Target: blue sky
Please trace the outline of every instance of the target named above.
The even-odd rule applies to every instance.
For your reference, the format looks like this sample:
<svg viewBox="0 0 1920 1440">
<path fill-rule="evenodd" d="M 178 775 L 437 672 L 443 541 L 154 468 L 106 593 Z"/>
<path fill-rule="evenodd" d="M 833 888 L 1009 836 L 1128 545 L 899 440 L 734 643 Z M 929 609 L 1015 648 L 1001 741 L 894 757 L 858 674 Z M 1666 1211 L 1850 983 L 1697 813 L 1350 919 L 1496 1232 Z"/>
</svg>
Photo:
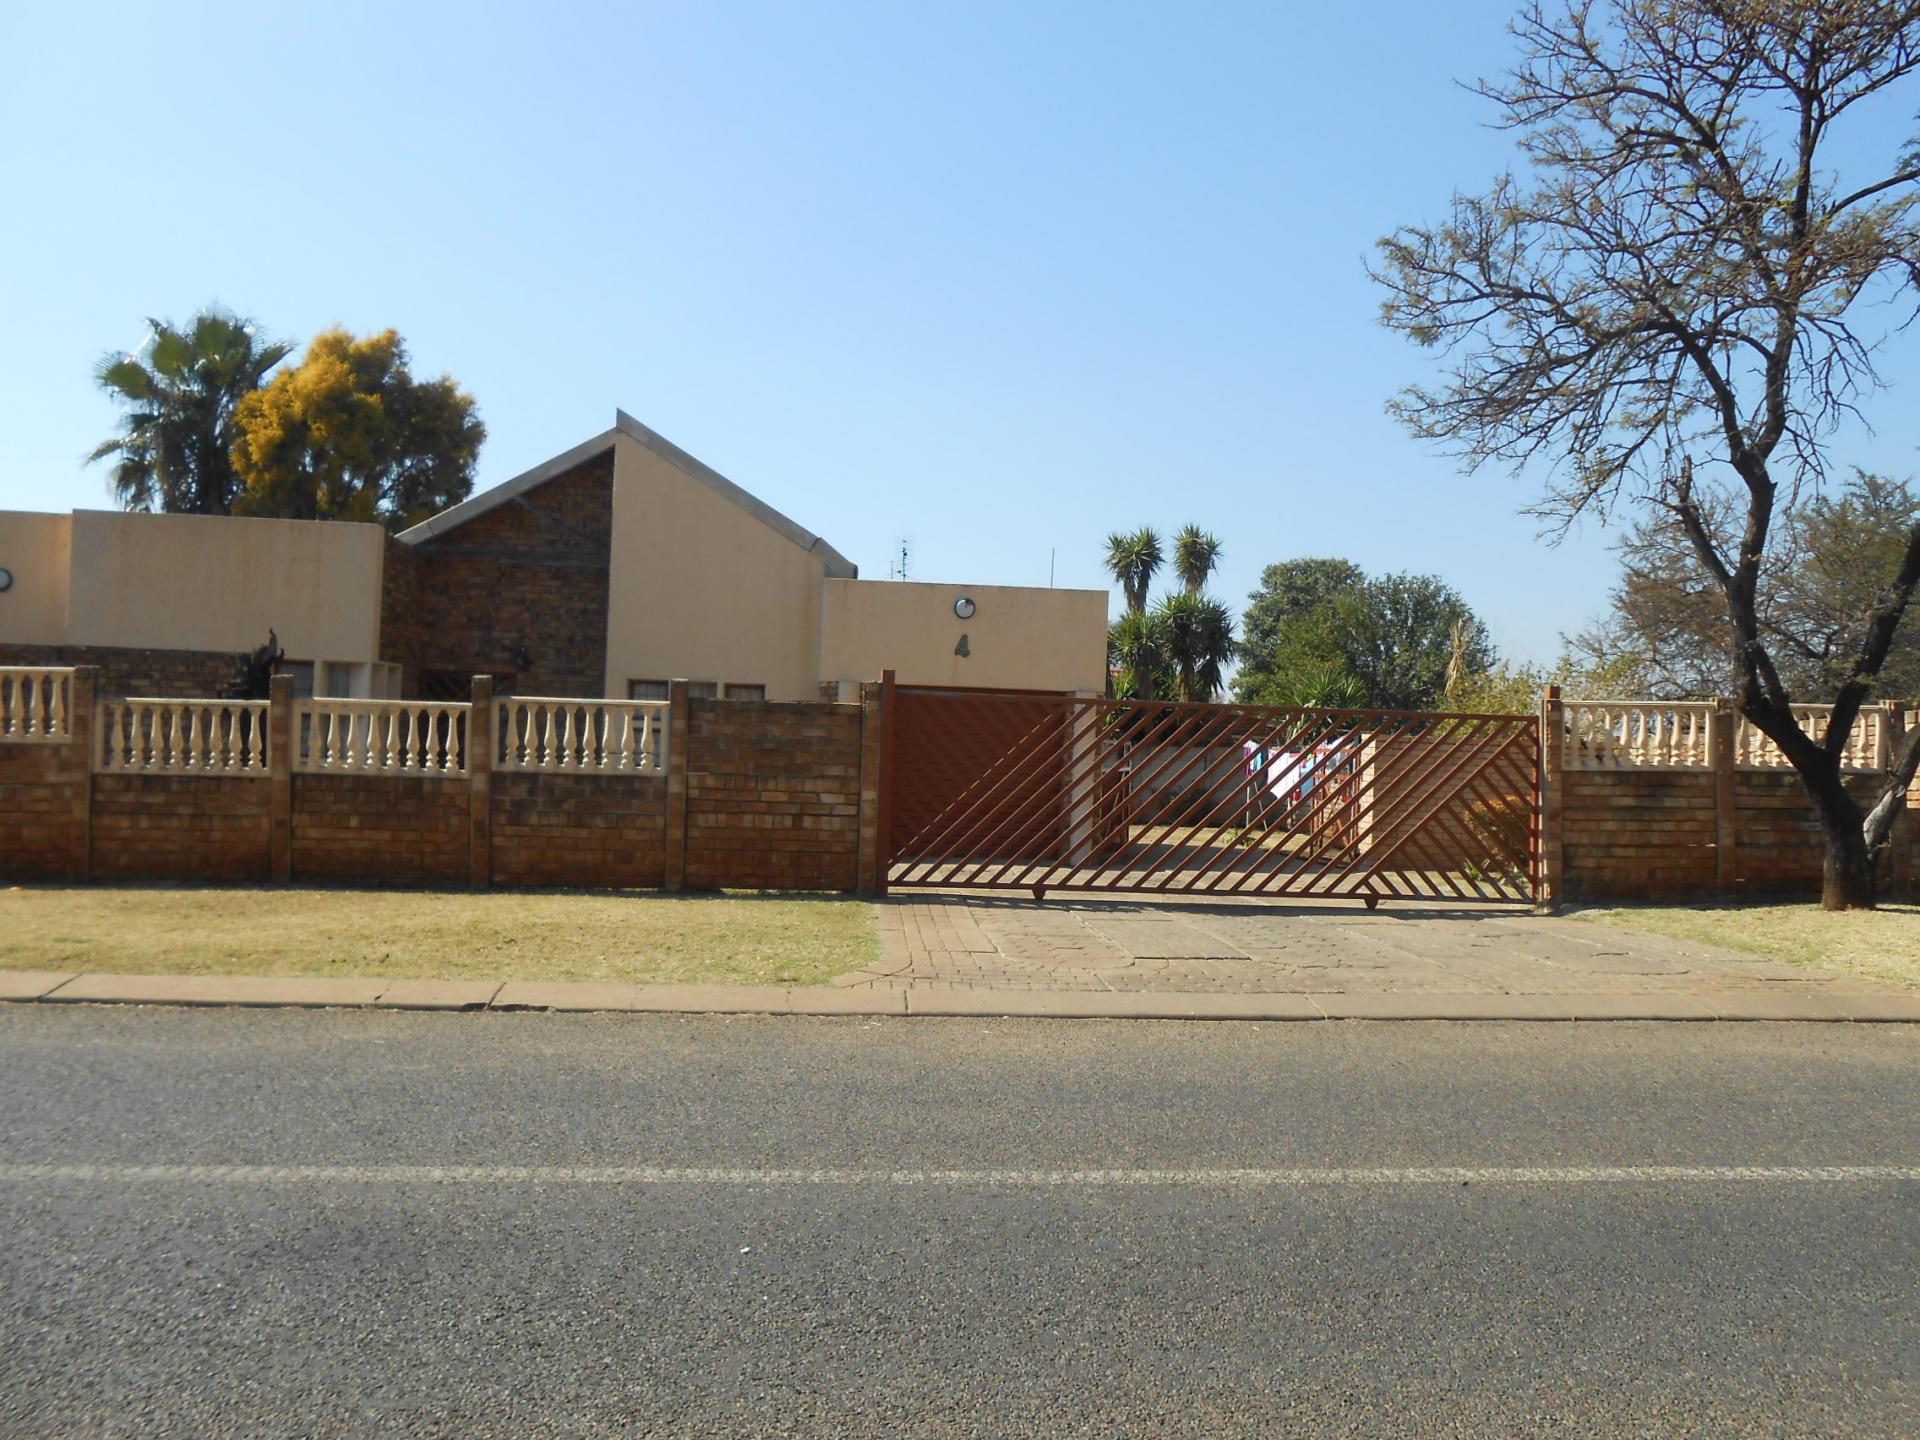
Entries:
<svg viewBox="0 0 1920 1440">
<path fill-rule="evenodd" d="M 1312 553 L 1443 575 L 1489 620 L 1503 651 L 1543 660 L 1600 605 L 1614 569 L 1605 532 L 1590 529 L 1553 550 L 1521 511 L 1534 489 L 1501 473 L 1468 479 L 1385 417 L 1382 403 L 1432 362 L 1380 328 L 1363 258 L 1395 223 L 1437 217 L 1453 187 L 1479 188 L 1509 154 L 1482 106 L 1454 83 L 1505 63 L 1508 5 L 1462 0 L 1444 6 L 629 4 L 609 6 L 10 6 L 0 18 L 0 132 L 9 204 L 0 257 L 11 343 L 0 347 L 0 509 L 105 506 L 105 472 L 79 463 L 115 415 L 88 377 L 101 352 L 137 344 L 145 314 L 182 318 L 215 299 L 298 341 L 331 324 L 405 334 L 418 372 L 450 372 L 476 395 L 490 431 L 478 483 L 494 484 L 604 429 L 621 406 L 885 577 L 906 537 L 913 579 L 1046 584 L 1102 585 L 1101 539 L 1116 526 L 1202 524 L 1226 542 L 1219 592 L 1238 606 L 1264 563 Z M 1874 402 L 1878 435 L 1857 456 L 1903 476 L 1914 468 L 1910 385 Z M 1920 376 L 1902 336 L 1889 374 Z"/>
</svg>

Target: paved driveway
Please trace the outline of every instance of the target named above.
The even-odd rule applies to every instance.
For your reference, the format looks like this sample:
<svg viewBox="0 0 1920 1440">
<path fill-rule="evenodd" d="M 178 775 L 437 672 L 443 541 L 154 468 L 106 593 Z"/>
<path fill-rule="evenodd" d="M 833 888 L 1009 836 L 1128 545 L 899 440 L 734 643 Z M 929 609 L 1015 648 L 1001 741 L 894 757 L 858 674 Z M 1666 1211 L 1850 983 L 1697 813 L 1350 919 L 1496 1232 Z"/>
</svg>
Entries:
<svg viewBox="0 0 1920 1440">
<path fill-rule="evenodd" d="M 1023 896 L 930 894 L 891 898 L 879 907 L 882 959 L 835 982 L 848 987 L 914 988 L 940 986 L 991 990 L 1257 994 L 1432 993 L 1437 994 L 1642 995 L 1793 987 L 1798 991 L 1857 982 L 1712 947 L 1633 933 L 1576 919 L 1544 917 L 1517 909 L 1405 902 L 1368 912 L 1354 903 L 1057 897 L 1039 903 Z"/>
</svg>

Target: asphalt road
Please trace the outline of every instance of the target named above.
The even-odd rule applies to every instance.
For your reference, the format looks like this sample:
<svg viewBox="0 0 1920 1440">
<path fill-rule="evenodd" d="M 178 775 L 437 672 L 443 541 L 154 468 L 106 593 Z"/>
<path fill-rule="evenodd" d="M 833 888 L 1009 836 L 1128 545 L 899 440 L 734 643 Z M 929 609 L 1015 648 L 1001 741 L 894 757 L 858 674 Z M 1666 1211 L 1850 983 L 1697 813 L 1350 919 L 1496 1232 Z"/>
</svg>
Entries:
<svg viewBox="0 0 1920 1440">
<path fill-rule="evenodd" d="M 0 1436 L 800 1435 L 1915 1436 L 1920 1419 L 1920 1026 L 1237 1024 L 382 1014 L 0 1007 Z"/>
</svg>

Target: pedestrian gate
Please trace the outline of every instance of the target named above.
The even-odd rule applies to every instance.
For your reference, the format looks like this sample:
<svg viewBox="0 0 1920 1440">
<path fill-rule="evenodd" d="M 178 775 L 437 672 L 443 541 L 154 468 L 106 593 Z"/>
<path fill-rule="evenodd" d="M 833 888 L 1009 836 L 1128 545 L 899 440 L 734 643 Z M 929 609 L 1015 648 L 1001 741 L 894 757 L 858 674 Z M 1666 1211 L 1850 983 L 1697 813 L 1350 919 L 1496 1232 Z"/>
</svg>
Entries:
<svg viewBox="0 0 1920 1440">
<path fill-rule="evenodd" d="M 886 724 L 882 812 L 888 885 L 895 887 L 978 887 L 1360 898 L 1371 906 L 1384 897 L 1525 902 L 1538 894 L 1539 725 L 1532 716 L 1328 710 L 1150 702 L 901 687 L 888 683 L 883 700 Z"/>
</svg>

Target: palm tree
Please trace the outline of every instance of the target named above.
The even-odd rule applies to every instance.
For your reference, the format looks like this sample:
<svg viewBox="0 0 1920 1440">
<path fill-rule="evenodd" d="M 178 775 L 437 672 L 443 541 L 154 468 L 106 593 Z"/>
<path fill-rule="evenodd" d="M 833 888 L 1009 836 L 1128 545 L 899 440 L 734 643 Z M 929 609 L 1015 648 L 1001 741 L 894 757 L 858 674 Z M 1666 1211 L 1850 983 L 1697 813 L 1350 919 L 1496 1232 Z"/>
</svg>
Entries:
<svg viewBox="0 0 1920 1440">
<path fill-rule="evenodd" d="M 1353 673 L 1343 660 L 1331 660 L 1305 666 L 1268 679 L 1258 695 L 1259 702 L 1264 704 L 1313 709 L 1357 710 L 1367 707 L 1368 695 L 1364 681 Z"/>
<path fill-rule="evenodd" d="M 1157 615 L 1131 610 L 1112 626 L 1109 633 L 1109 662 L 1113 677 L 1113 694 L 1120 699 L 1152 700 L 1161 698 L 1169 665 L 1165 631 Z"/>
<path fill-rule="evenodd" d="M 1217 538 L 1189 524 L 1176 537 L 1174 553 L 1174 567 L 1187 593 L 1196 596 L 1202 592 L 1215 570 L 1222 553 L 1221 543 Z"/>
<path fill-rule="evenodd" d="M 125 508 L 205 514 L 229 514 L 240 489 L 230 455 L 238 437 L 233 417 L 240 400 L 259 386 L 268 372 L 295 347 L 261 338 L 255 323 L 210 306 L 183 329 L 149 318 L 150 337 L 139 353 L 105 357 L 96 374 L 97 383 L 124 406 L 120 435 L 101 444 L 87 457 L 89 462 L 116 455 L 111 480 L 117 498 Z"/>
<path fill-rule="evenodd" d="M 1178 593 L 1163 597 L 1151 617 L 1164 636 L 1164 644 L 1173 674 L 1174 698 L 1183 701 L 1210 701 L 1220 691 L 1225 667 L 1237 652 L 1232 615 L 1226 606 L 1206 595 Z"/>
<path fill-rule="evenodd" d="M 1145 613 L 1151 583 L 1163 560 L 1159 537 L 1151 527 L 1144 527 L 1131 534 L 1116 532 L 1108 536 L 1105 565 L 1123 591 L 1128 613 Z"/>
</svg>

